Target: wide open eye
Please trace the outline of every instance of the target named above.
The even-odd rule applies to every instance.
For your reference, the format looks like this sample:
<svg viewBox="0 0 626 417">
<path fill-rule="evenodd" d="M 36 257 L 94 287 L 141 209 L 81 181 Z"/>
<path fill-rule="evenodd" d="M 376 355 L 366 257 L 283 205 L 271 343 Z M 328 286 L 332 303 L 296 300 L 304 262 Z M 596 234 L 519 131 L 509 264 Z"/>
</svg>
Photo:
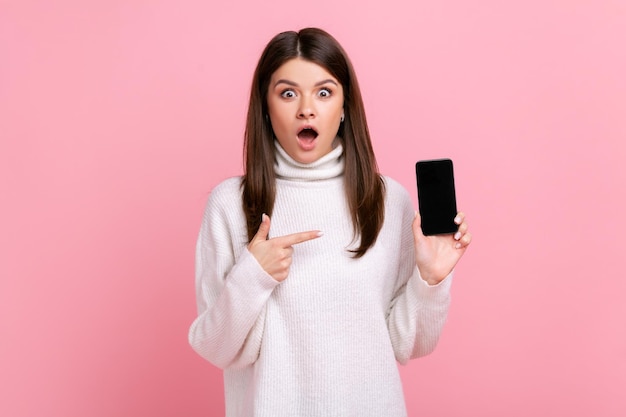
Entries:
<svg viewBox="0 0 626 417">
<path fill-rule="evenodd" d="M 328 88 L 323 88 L 318 92 L 318 96 L 322 98 L 327 98 L 331 96 L 332 95 L 332 91 Z"/>
<path fill-rule="evenodd" d="M 289 89 L 286 89 L 288 90 L 284 90 L 281 94 L 281 97 L 290 99 L 291 98 L 295 98 L 296 96 L 295 92 L 293 90 Z"/>
</svg>

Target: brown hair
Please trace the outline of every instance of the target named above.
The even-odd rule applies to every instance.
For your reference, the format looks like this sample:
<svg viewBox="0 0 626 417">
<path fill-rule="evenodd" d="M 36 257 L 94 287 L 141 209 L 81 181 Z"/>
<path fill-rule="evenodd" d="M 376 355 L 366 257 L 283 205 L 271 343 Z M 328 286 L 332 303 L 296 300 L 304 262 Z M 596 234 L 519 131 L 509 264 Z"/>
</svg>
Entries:
<svg viewBox="0 0 626 417">
<path fill-rule="evenodd" d="M 363 256 L 376 240 L 384 220 L 384 183 L 379 173 L 372 147 L 361 94 L 353 67 L 345 51 L 331 35 L 318 28 L 307 28 L 297 32 L 291 31 L 278 34 L 267 45 L 260 58 L 253 77 L 244 140 L 245 173 L 242 180 L 243 194 L 243 208 L 247 222 L 248 240 L 252 239 L 258 230 L 262 213 L 272 214 L 276 192 L 274 167 L 275 151 L 273 131 L 268 116 L 267 97 L 271 75 L 287 61 L 298 57 L 322 66 L 341 83 L 344 93 L 344 121 L 340 126 L 338 133 L 344 148 L 345 167 L 344 182 L 354 229 L 354 242 L 360 237 L 359 246 L 351 251 L 356 258 Z"/>
</svg>

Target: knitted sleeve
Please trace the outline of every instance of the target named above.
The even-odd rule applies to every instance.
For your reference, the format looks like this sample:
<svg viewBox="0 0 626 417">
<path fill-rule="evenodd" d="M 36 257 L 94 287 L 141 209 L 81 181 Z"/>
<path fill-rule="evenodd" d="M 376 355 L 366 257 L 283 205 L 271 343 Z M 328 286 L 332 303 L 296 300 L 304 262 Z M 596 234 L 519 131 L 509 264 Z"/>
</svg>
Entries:
<svg viewBox="0 0 626 417">
<path fill-rule="evenodd" d="M 396 289 L 388 310 L 387 323 L 390 336 L 396 358 L 401 364 L 405 364 L 411 359 L 426 355 L 432 352 L 437 344 L 447 317 L 450 301 L 450 290 L 453 272 L 437 285 L 432 286 L 426 283 L 421 277 L 415 262 L 415 251 L 412 227 L 415 212 L 408 195 L 397 203 L 402 207 L 402 216 L 399 264 Z"/>
<path fill-rule="evenodd" d="M 238 233 L 245 232 L 245 228 L 241 220 L 241 209 L 237 204 L 240 200 L 239 189 L 231 184 L 231 187 L 219 186 L 211 193 L 203 217 L 196 248 L 196 294 L 198 309 L 198 316 L 191 325 L 189 332 L 189 343 L 198 354 L 220 368 L 240 368 L 250 365 L 257 360 L 262 338 L 265 314 L 265 305 L 273 290 L 279 283 L 264 271 L 250 252 L 245 248 L 245 240 L 237 239 Z M 235 250 L 238 245 L 243 247 Z"/>
</svg>

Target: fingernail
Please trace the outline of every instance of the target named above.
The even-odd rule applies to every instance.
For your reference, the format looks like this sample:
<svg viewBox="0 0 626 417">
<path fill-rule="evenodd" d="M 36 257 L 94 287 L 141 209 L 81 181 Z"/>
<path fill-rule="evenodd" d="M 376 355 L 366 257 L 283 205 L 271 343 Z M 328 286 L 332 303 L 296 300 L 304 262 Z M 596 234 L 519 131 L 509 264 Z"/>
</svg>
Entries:
<svg viewBox="0 0 626 417">
<path fill-rule="evenodd" d="M 460 217 L 456 216 L 458 217 L 455 217 L 454 221 L 456 224 L 460 224 L 461 220 Z"/>
<path fill-rule="evenodd" d="M 459 243 L 457 242 L 455 246 L 456 249 L 460 249 L 461 247 L 461 243 Z"/>
<path fill-rule="evenodd" d="M 462 233 L 458 232 L 454 235 L 454 239 L 457 240 L 459 240 L 461 238 L 461 234 Z"/>
<path fill-rule="evenodd" d="M 268 217 L 264 212 L 262 215 L 262 222 L 266 221 L 266 220 Z"/>
<path fill-rule="evenodd" d="M 318 231 L 317 236 L 320 237 L 324 235 L 325 234 L 321 231 Z"/>
</svg>

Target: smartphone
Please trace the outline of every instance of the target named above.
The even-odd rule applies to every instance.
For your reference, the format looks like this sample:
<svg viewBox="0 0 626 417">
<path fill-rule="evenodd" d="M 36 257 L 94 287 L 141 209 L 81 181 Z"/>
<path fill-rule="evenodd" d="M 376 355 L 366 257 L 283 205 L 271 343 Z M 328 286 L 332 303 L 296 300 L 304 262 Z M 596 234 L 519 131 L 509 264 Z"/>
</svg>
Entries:
<svg viewBox="0 0 626 417">
<path fill-rule="evenodd" d="M 458 226 L 453 222 L 457 213 L 453 166 L 452 159 L 438 159 L 436 160 L 421 160 L 416 163 L 416 173 L 419 211 L 421 218 L 421 227 L 424 235 L 452 234 L 458 230 Z"/>
</svg>

